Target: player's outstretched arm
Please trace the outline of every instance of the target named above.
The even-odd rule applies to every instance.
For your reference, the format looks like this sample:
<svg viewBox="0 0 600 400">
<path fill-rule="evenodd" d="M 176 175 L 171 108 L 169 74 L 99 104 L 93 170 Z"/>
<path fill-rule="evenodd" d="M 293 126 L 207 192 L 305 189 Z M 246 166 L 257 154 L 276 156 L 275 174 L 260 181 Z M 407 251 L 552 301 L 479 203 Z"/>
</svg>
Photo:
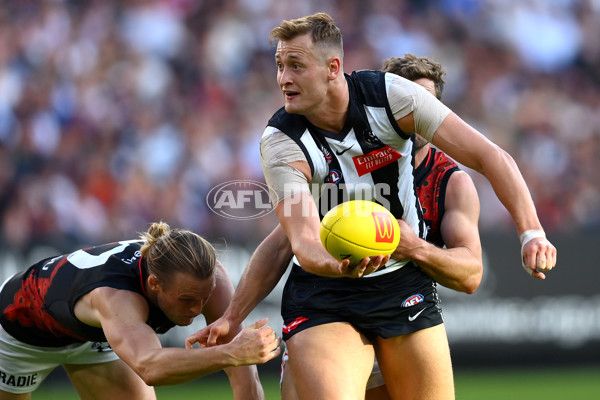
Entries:
<svg viewBox="0 0 600 400">
<path fill-rule="evenodd" d="M 226 368 L 263 363 L 276 357 L 280 354 L 279 341 L 272 328 L 265 326 L 267 319 L 259 321 L 244 329 L 229 343 L 212 347 L 204 347 L 191 349 L 177 348 L 163 348 L 157 335 L 145 322 L 148 315 L 148 307 L 145 299 L 137 293 L 105 287 L 96 289 L 89 293 L 94 315 L 116 354 L 136 372 L 148 385 L 157 386 L 183 383 Z"/>
<path fill-rule="evenodd" d="M 444 121 L 434 136 L 433 143 L 444 151 L 449 150 L 448 154 L 465 165 L 483 174 L 490 182 L 497 196 L 511 215 L 520 236 L 527 231 L 533 232 L 536 238 L 535 245 L 526 247 L 523 262 L 526 267 L 539 272 L 551 270 L 556 264 L 556 249 L 546 238 L 537 215 L 536 209 L 525 181 L 514 160 L 509 154 L 459 118 L 456 114 L 451 113 Z M 538 273 L 535 277 L 541 277 Z"/>
<path fill-rule="evenodd" d="M 498 198 L 510 214 L 520 236 L 529 231 L 535 233 L 537 239 L 530 245 L 524 246 L 523 257 L 523 263 L 525 267 L 542 273 L 551 270 L 556 264 L 556 249 L 546 238 L 538 218 L 536 209 L 528 188 L 514 160 L 509 154 L 461 119 L 456 114 L 451 112 L 444 120 L 435 133 L 432 143 L 457 161 L 482 174 L 489 180 Z M 415 127 L 412 113 L 397 121 L 400 127 L 409 131 Z M 542 278 L 539 273 L 531 276 Z"/>
</svg>

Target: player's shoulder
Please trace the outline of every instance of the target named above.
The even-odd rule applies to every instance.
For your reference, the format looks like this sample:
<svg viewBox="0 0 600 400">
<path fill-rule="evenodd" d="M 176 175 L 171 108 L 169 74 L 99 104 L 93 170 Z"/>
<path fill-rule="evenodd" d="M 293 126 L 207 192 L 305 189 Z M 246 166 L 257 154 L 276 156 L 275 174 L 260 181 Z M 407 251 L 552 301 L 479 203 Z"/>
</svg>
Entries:
<svg viewBox="0 0 600 400">
<path fill-rule="evenodd" d="M 280 131 L 293 138 L 301 136 L 306 129 L 306 120 L 304 116 L 297 114 L 291 114 L 286 111 L 284 107 L 282 107 L 272 116 L 268 122 L 267 127 L 263 136 L 277 132 L 275 131 Z"/>
<path fill-rule="evenodd" d="M 386 72 L 375 70 L 363 69 L 365 70 L 359 70 L 353 71 L 350 75 L 346 75 L 347 79 L 358 81 L 366 83 L 372 83 L 377 82 L 385 78 Z"/>
<path fill-rule="evenodd" d="M 474 203 L 479 204 L 479 199 L 475 185 L 470 175 L 465 171 L 458 169 L 452 173 L 448 179 L 446 187 L 446 205 L 452 204 L 452 199 L 462 199 L 468 201 L 472 208 Z"/>
<path fill-rule="evenodd" d="M 353 71 L 351 75 L 346 75 L 346 77 L 352 97 L 363 102 L 366 106 L 385 107 L 388 105 L 386 85 L 385 72 L 372 70 L 359 70 L 357 71 Z"/>
</svg>

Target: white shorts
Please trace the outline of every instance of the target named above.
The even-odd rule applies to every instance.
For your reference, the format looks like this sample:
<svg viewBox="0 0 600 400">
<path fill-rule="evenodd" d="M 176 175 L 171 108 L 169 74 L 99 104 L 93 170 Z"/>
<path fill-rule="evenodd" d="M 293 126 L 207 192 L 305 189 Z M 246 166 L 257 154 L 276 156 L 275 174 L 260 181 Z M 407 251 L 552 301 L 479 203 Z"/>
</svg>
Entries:
<svg viewBox="0 0 600 400">
<path fill-rule="evenodd" d="M 377 359 L 375 359 L 374 365 L 371 374 L 368 379 L 366 390 L 371 389 L 385 384 L 384 379 L 380 370 Z"/>
<path fill-rule="evenodd" d="M 0 326 L 0 390 L 15 394 L 29 393 L 35 390 L 48 375 L 57 367 L 64 364 L 99 364 L 118 360 L 118 357 L 107 343 L 89 342 L 61 347 L 38 347 L 21 342 L 10 335 Z"/>
</svg>

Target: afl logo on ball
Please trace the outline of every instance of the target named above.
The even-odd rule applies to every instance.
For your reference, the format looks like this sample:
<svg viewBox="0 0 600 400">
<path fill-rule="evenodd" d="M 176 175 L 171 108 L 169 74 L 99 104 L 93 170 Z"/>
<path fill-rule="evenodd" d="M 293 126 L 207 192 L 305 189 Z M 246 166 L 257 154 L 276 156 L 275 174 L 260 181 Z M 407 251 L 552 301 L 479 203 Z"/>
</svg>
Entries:
<svg viewBox="0 0 600 400">
<path fill-rule="evenodd" d="M 260 182 L 249 180 L 236 180 L 223 183 L 212 188 L 207 195 L 206 199 L 208 207 L 216 214 L 226 218 L 243 220 L 250 219 L 255 219 L 266 215 L 273 211 L 271 195 L 267 185 Z"/>
</svg>

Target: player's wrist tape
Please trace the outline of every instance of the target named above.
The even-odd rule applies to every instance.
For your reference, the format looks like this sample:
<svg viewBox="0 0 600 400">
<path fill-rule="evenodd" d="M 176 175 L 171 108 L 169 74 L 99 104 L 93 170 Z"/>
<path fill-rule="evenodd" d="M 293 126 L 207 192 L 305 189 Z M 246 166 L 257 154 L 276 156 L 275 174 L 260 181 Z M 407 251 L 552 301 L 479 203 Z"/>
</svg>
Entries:
<svg viewBox="0 0 600 400">
<path fill-rule="evenodd" d="M 519 237 L 521 244 L 522 248 L 528 242 L 533 239 L 539 237 L 546 238 L 545 232 L 542 230 L 527 230 L 522 233 L 521 233 Z"/>
</svg>

